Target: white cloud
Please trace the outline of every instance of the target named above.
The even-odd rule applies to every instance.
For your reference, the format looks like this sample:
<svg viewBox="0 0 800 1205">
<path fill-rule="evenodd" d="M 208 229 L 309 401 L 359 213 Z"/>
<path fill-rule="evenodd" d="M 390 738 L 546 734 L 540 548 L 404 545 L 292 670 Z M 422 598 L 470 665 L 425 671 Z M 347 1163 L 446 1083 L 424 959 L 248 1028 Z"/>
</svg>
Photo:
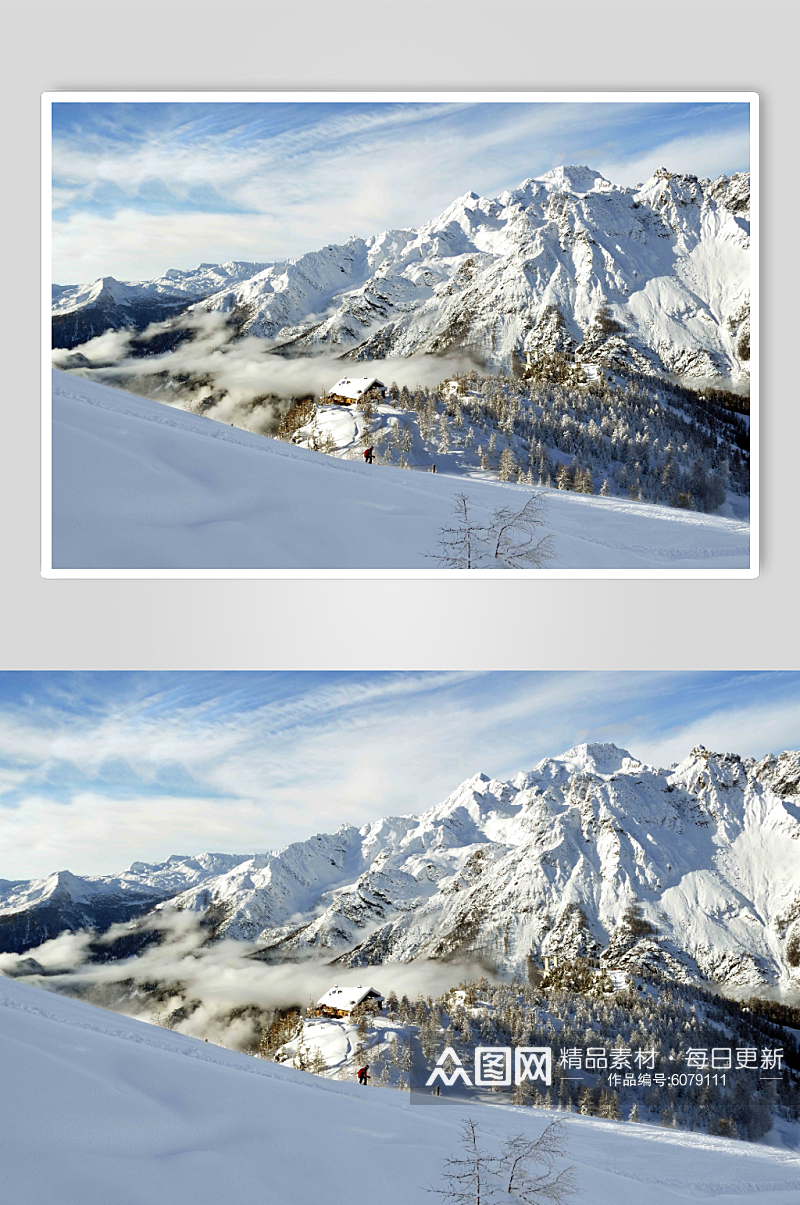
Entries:
<svg viewBox="0 0 800 1205">
<path fill-rule="evenodd" d="M 637 742 L 637 757 L 656 765 L 666 766 L 683 759 L 695 745 L 702 744 L 709 750 L 719 753 L 731 753 L 759 758 L 772 751 L 800 748 L 800 701 L 789 700 L 778 704 L 734 705 L 729 708 L 718 708 L 653 740 L 645 739 Z"/>
<path fill-rule="evenodd" d="M 82 353 L 92 365 L 70 370 L 79 375 L 164 401 L 163 382 L 157 374 L 168 373 L 171 383 L 168 402 L 191 409 L 215 390 L 218 394 L 211 417 L 260 433 L 274 431 L 280 407 L 272 399 L 285 399 L 308 393 L 319 394 L 341 376 L 342 365 L 336 352 L 292 359 L 270 354 L 268 341 L 251 335 L 231 343 L 226 314 L 193 309 L 168 323 L 153 323 L 138 338 L 147 339 L 169 326 L 192 330 L 192 339 L 163 354 L 144 357 L 127 356 L 131 337 L 124 332 L 108 332 L 72 349 L 55 349 L 51 355 L 56 368 L 68 364 L 74 353 Z M 420 384 L 434 386 L 451 374 L 468 370 L 475 365 L 468 356 L 434 357 L 420 355 L 361 362 L 360 371 L 413 388 Z M 114 361 L 115 349 L 121 357 Z"/>
<path fill-rule="evenodd" d="M 43 877 L 57 870 L 68 869 L 77 874 L 108 873 L 125 868 L 134 860 L 159 862 L 171 853 L 191 854 L 202 850 L 250 852 L 255 839 L 272 827 L 263 805 L 247 799 L 212 799 L 157 795 L 121 799 L 82 791 L 63 803 L 40 795 L 30 795 L 16 809 L 0 808 L 0 832 L 3 854 L 3 877 L 16 879 Z M 258 844 L 265 846 L 263 834 Z"/>
<path fill-rule="evenodd" d="M 199 1005 L 175 1025 L 176 1031 L 246 1050 L 260 1035 L 252 1019 L 229 1017 L 230 1010 L 243 1005 L 268 1009 L 296 1004 L 303 1006 L 330 988 L 333 974 L 325 959 L 271 965 L 250 957 L 257 947 L 245 941 L 225 940 L 208 944 L 208 935 L 195 914 L 167 910 L 138 922 L 142 930 L 158 931 L 162 939 L 131 958 L 97 964 L 88 962 L 90 935 L 86 932 L 65 934 L 21 955 L 0 954 L 0 973 L 16 975 L 25 959 L 32 958 L 48 969 L 48 976 L 22 974 L 22 980 L 49 990 L 75 992 L 99 1005 L 150 1020 L 190 1000 Z M 439 994 L 466 976 L 475 977 L 484 970 L 465 963 L 436 963 L 419 961 L 369 968 L 369 983 L 386 993 L 393 989 L 398 995 Z M 103 940 L 130 933 L 128 926 L 118 924 L 105 933 Z M 153 983 L 170 986 L 175 995 L 150 996 Z M 138 997 L 130 992 L 131 981 L 143 988 Z"/>
<path fill-rule="evenodd" d="M 683 675 L 603 673 L 495 676 L 444 674 L 385 674 L 376 679 L 310 680 L 307 689 L 295 678 L 290 696 L 268 701 L 239 696 L 228 681 L 219 695 L 160 695 L 158 686 L 123 704 L 113 703 L 89 716 L 0 712 L 0 753 L 8 767 L 0 771 L 0 788 L 11 806 L 0 807 L 0 876 L 12 879 L 41 876 L 66 867 L 77 873 L 111 873 L 137 860 L 159 861 L 171 853 L 262 851 L 349 823 L 359 826 L 388 814 L 417 813 L 441 800 L 466 778 L 479 771 L 506 778 L 583 740 L 612 740 L 643 760 L 662 767 L 683 758 L 695 744 L 751 756 L 797 746 L 800 701 L 748 703 L 753 696 L 747 678 L 729 680 L 730 705 L 720 704 L 719 689 L 709 682 L 686 694 Z"/>
<path fill-rule="evenodd" d="M 469 675 L 449 674 L 389 675 L 376 681 L 348 680 L 310 689 L 295 697 L 218 719 L 201 705 L 176 708 L 164 716 L 151 699 L 88 720 L 79 718 L 36 725 L 0 712 L 0 749 L 17 762 L 8 789 L 27 788 L 15 808 L 0 808 L 0 836 L 5 857 L 1 874 L 11 878 L 41 875 L 66 866 L 77 873 L 109 873 L 137 860 L 159 860 L 172 852 L 197 852 L 209 848 L 240 852 L 273 847 L 346 822 L 360 825 L 391 812 L 413 812 L 437 802 L 470 773 L 522 767 L 554 749 L 553 713 L 564 730 L 564 712 L 587 686 L 578 679 L 558 679 L 492 697 L 451 688 L 467 683 Z M 88 784 L 71 792 L 66 802 L 52 800 L 44 784 L 62 779 L 64 766 L 72 767 Z M 167 771 L 182 774 L 188 799 L 159 790 L 160 775 Z M 117 792 L 101 778 L 111 764 L 127 788 Z M 530 740 L 514 729 L 522 721 L 536 729 Z M 152 792 L 135 790 L 137 784 L 152 783 Z"/>
<path fill-rule="evenodd" d="M 161 276 L 171 267 L 194 268 L 201 262 L 224 263 L 233 260 L 264 262 L 280 257 L 281 221 L 268 215 L 253 214 L 183 213 L 151 214 L 127 206 L 109 217 L 84 211 L 73 214 L 66 221 L 53 223 L 53 278 L 56 283 L 71 284 L 90 281 L 107 274 L 123 280 L 143 280 Z M 313 249 L 317 242 L 310 231 L 305 234 L 292 235 L 283 254 L 289 256 Z"/>
<path fill-rule="evenodd" d="M 750 160 L 749 134 L 745 131 L 735 131 L 725 134 L 705 134 L 676 138 L 632 158 L 608 161 L 601 158 L 596 169 L 613 182 L 631 187 L 650 178 L 658 167 L 665 167 L 670 171 L 713 178 L 730 171 L 731 163 L 748 165 Z"/>
</svg>

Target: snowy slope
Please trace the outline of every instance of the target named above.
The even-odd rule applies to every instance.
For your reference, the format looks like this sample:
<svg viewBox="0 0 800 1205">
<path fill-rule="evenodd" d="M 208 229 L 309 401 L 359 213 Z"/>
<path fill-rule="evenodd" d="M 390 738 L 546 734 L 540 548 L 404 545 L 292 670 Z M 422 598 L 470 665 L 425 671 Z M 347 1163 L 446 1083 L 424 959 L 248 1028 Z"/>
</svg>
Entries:
<svg viewBox="0 0 800 1205">
<path fill-rule="evenodd" d="M 451 523 L 454 496 L 467 492 L 479 521 L 485 522 L 494 509 L 506 505 L 522 506 L 531 493 L 525 487 L 339 460 L 228 426 L 57 371 L 53 374 L 53 569 L 435 569 L 438 565 L 424 554 L 434 552 L 441 528 Z M 546 568 L 627 569 L 735 569 L 749 566 L 749 526 L 743 521 L 633 502 L 548 490 L 545 530 L 554 533 L 554 556 Z"/>
<path fill-rule="evenodd" d="M 425 1186 L 438 1183 L 444 1159 L 455 1151 L 462 1117 L 474 1117 L 486 1146 L 495 1150 L 503 1138 L 522 1131 L 536 1137 L 552 1115 L 545 1111 L 456 1103 L 414 1107 L 406 1094 L 377 1087 L 335 1083 L 124 1018 L 0 978 L 0 1040 L 4 1085 L 0 1131 L 4 1189 L 7 1199 L 34 1205 L 82 1205 L 99 1200 L 114 1205 L 216 1205 L 220 1200 L 257 1201 L 261 1205 L 301 1205 L 379 1200 L 386 1205 L 402 1205 L 426 1199 Z M 579 1192 L 573 1200 L 598 1205 L 638 1205 L 644 1195 L 654 1205 L 693 1200 L 793 1205 L 800 1191 L 800 1159 L 794 1152 L 652 1127 L 570 1116 L 568 1123 L 569 1158 L 576 1167 Z"/>
<path fill-rule="evenodd" d="M 125 285 L 108 279 L 58 293 L 55 347 L 73 347 L 79 340 L 73 330 L 80 314 L 98 306 L 95 295 L 124 291 L 124 304 L 182 292 L 190 300 L 192 288 L 205 295 L 195 304 L 231 316 L 238 331 L 265 338 L 291 356 L 329 349 L 360 359 L 465 351 L 491 367 L 509 369 L 514 351 L 570 351 L 581 345 L 588 360 L 631 364 L 649 372 L 747 380 L 749 358 L 749 175 L 709 181 L 660 169 L 639 189 L 616 186 L 588 167 L 558 167 L 493 200 L 468 192 L 420 229 L 393 230 L 312 251 L 295 260 L 266 265 L 225 265 L 216 270 L 224 279 L 213 292 L 209 264 L 192 273 L 169 273 L 158 281 Z"/>
</svg>

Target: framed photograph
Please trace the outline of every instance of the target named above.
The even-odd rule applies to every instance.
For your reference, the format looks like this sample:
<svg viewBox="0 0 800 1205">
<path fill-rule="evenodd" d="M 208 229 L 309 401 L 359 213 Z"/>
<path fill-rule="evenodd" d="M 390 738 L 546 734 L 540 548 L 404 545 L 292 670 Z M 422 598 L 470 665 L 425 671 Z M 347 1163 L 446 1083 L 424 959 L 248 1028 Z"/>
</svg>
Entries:
<svg viewBox="0 0 800 1205">
<path fill-rule="evenodd" d="M 755 577 L 758 572 L 758 96 L 753 93 L 257 93 L 53 92 L 43 96 L 43 339 L 42 572 L 46 577 Z"/>
<path fill-rule="evenodd" d="M 415 1205 L 433 1192 L 450 1205 L 623 1205 L 762 1201 L 783 1205 L 796 1201 L 800 1158 L 800 754 L 795 750 L 800 674 L 739 672 L 223 672 L 52 673 L 0 674 L 4 878 L 0 879 L 0 1014 L 5 1092 L 4 1176 L 25 1203 L 262 1201 L 265 1205 L 365 1201 L 373 1185 L 385 1205 Z"/>
</svg>

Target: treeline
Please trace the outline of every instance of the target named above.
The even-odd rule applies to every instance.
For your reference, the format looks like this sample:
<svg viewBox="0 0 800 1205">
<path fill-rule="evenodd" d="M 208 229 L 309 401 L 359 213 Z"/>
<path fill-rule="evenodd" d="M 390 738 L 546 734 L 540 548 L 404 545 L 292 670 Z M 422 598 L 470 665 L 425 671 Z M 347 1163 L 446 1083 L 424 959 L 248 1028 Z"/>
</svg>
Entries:
<svg viewBox="0 0 800 1205">
<path fill-rule="evenodd" d="M 511 377 L 472 375 L 459 380 L 460 391 L 390 386 L 390 402 L 416 419 L 422 440 L 441 455 L 461 451 L 485 470 L 497 472 L 499 479 L 589 493 L 597 493 L 711 512 L 725 500 L 727 489 L 742 495 L 749 493 L 748 433 L 744 420 L 713 400 L 701 403 L 693 392 L 649 378 L 630 376 L 620 383 L 599 382 L 575 389 L 548 381 L 518 381 Z M 407 463 L 410 435 L 403 436 L 404 424 L 386 425 L 380 416 L 372 422 L 369 434 L 387 463 Z"/>
<path fill-rule="evenodd" d="M 415 1066 L 424 1065 L 426 1078 L 445 1048 L 452 1047 L 466 1068 L 474 1065 L 476 1047 L 551 1047 L 554 1056 L 551 1087 L 527 1084 L 491 1090 L 513 1103 L 632 1122 L 639 1121 L 757 1141 L 770 1131 L 778 1115 L 795 1122 L 800 1119 L 800 1054 L 797 1037 L 785 1024 L 797 1020 L 796 1010 L 764 1001 L 735 1002 L 687 985 L 649 979 L 643 990 L 613 991 L 603 975 L 592 975 L 587 963 L 579 990 L 554 984 L 569 982 L 562 977 L 538 985 L 526 980 L 492 986 L 486 979 L 461 983 L 458 990 L 436 997 L 387 995 L 382 1022 L 377 1024 L 367 1011 L 358 1017 L 353 1066 L 369 1062 L 373 1082 L 409 1091 Z M 561 1052 L 584 1052 L 604 1047 L 610 1059 L 611 1050 L 656 1052 L 648 1084 L 611 1083 L 608 1071 L 562 1065 Z M 686 1083 L 688 1050 L 740 1047 L 753 1049 L 760 1060 L 763 1051 L 783 1050 L 782 1065 L 762 1075 L 757 1065 L 716 1075 L 709 1066 L 701 1084 Z M 283 1033 L 294 1031 L 294 1065 L 325 1075 L 324 1058 L 304 1048 L 303 1029 L 296 1013 Z M 273 1058 L 280 1025 L 263 1041 L 260 1053 Z M 352 1079 L 353 1068 L 349 1065 L 333 1073 Z M 386 1019 L 391 1023 L 387 1040 Z"/>
</svg>

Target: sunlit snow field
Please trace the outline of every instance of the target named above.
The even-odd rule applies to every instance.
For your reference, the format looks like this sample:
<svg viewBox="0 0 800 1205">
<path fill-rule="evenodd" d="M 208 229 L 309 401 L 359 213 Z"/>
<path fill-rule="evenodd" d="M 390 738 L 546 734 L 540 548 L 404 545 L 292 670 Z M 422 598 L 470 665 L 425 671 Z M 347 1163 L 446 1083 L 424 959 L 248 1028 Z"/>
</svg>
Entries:
<svg viewBox="0 0 800 1205">
<path fill-rule="evenodd" d="M 441 472 L 435 474 L 343 460 L 238 429 L 55 370 L 53 380 L 52 565 L 53 570 L 438 570 L 434 554 L 442 527 L 451 523 L 454 496 L 466 492 L 479 523 L 501 506 L 523 507 L 530 488 Z M 749 525 L 745 520 L 548 489 L 543 530 L 553 534 L 553 556 L 546 570 L 724 570 L 749 568 Z"/>
<path fill-rule="evenodd" d="M 0 978 L 0 1053 L 3 1069 L 0 1135 L 4 1199 L 34 1205 L 81 1205 L 101 1201 L 121 1205 L 162 1205 L 166 1201 L 207 1205 L 230 1200 L 272 1205 L 379 1200 L 385 1205 L 427 1201 L 426 1185 L 440 1185 L 444 1159 L 455 1152 L 460 1124 L 465 1115 L 475 1118 L 486 1147 L 495 1151 L 503 1138 L 521 1132 L 537 1137 L 550 1117 L 549 1111 L 480 1104 L 415 1105 L 405 1092 L 328 1081 Z M 709 1136 L 569 1115 L 567 1132 L 570 1162 L 576 1166 L 579 1193 L 572 1200 L 599 1205 L 666 1205 L 683 1201 L 795 1205 L 800 1193 L 800 1157 L 796 1152 Z"/>
</svg>

